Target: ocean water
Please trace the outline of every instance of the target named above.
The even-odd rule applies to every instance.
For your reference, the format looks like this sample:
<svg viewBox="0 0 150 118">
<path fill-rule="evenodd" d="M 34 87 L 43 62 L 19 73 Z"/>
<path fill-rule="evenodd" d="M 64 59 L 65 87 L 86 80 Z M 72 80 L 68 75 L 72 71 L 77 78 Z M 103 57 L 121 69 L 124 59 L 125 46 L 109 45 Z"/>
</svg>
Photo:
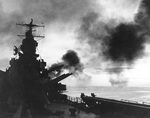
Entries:
<svg viewBox="0 0 150 118">
<path fill-rule="evenodd" d="M 83 94 L 88 95 L 90 96 L 92 92 L 93 93 L 98 97 L 114 99 L 119 100 L 123 99 L 125 100 L 136 101 L 140 103 L 144 102 L 149 103 L 150 103 L 150 87 L 105 87 L 99 86 L 101 87 L 95 86 L 86 86 L 86 87 L 81 86 L 77 86 L 73 87 L 69 86 L 67 88 L 67 92 L 65 94 L 69 95 L 67 96 L 76 97 L 80 97 L 81 93 L 85 93 Z"/>
</svg>

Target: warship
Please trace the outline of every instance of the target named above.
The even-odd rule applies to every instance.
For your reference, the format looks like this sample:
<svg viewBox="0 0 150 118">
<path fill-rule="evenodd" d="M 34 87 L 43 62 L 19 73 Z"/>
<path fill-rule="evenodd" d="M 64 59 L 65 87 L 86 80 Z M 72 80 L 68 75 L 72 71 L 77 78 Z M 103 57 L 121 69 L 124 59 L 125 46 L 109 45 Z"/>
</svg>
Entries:
<svg viewBox="0 0 150 118">
<path fill-rule="evenodd" d="M 36 53 L 36 49 L 39 43 L 34 39 L 39 37 L 44 39 L 44 36 L 38 36 L 33 33 L 37 27 L 45 27 L 42 25 L 38 25 L 33 23 L 33 19 L 32 18 L 30 24 L 22 23 L 16 25 L 27 27 L 26 35 L 17 35 L 20 37 L 24 37 L 22 44 L 18 47 L 14 45 L 14 58 L 11 59 L 9 68 L 6 69 L 6 71 L 0 71 L 0 117 L 5 118 L 47 118 L 51 118 L 55 117 L 57 118 L 61 117 L 70 118 L 74 117 L 79 118 L 150 118 L 150 104 L 143 103 L 141 104 L 136 102 L 124 100 L 115 100 L 113 99 L 96 97 L 96 96 L 93 92 L 90 97 L 83 94 L 82 92 L 80 97 L 76 97 L 74 98 L 70 96 L 64 94 L 64 91 L 66 91 L 66 85 L 61 84 L 61 79 L 62 80 L 74 74 L 69 72 L 67 73 L 62 73 L 61 70 L 65 67 L 64 63 L 54 64 L 49 68 L 46 68 L 46 63 L 44 59 L 38 58 L 39 54 Z"/>
<path fill-rule="evenodd" d="M 20 37 L 24 37 L 22 43 L 19 47 L 15 46 L 14 47 L 14 53 L 15 57 L 10 60 L 10 67 L 5 70 L 7 71 L 0 71 L 0 77 L 1 81 L 0 90 L 0 96 L 1 106 L 5 106 L 6 109 L 8 109 L 13 112 L 16 111 L 16 112 L 21 109 L 25 112 L 34 112 L 34 114 L 39 113 L 43 114 L 50 113 L 50 111 L 46 109 L 46 105 L 50 105 L 50 101 L 56 101 L 60 99 L 62 100 L 66 97 L 60 93 L 66 90 L 66 85 L 64 85 L 58 82 L 73 74 L 71 73 L 63 74 L 61 75 L 59 74 L 61 69 L 65 65 L 61 64 L 60 64 L 56 66 L 54 65 L 50 67 L 52 68 L 46 69 L 46 61 L 45 63 L 43 59 L 38 59 L 39 55 L 40 54 L 36 54 L 36 49 L 38 45 L 37 41 L 34 39 L 35 37 L 44 38 L 44 36 L 38 36 L 33 34 L 34 31 L 36 31 L 35 28 L 40 27 L 44 27 L 43 25 L 39 25 L 33 24 L 33 19 L 30 20 L 32 21 L 28 24 L 23 23 L 15 24 L 17 25 L 27 27 L 27 31 L 26 31 L 25 35 L 17 35 Z M 23 113 L 19 113 L 21 114 L 20 115 L 16 117 L 21 117 Z M 51 75 L 49 74 L 53 74 L 53 78 L 49 76 Z M 2 108 L 4 111 L 3 107 Z"/>
</svg>

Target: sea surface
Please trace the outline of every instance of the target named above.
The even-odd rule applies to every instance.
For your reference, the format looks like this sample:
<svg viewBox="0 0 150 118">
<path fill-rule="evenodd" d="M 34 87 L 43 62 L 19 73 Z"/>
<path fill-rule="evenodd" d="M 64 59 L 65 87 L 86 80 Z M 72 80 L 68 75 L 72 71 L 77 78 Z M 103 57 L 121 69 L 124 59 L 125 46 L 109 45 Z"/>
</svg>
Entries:
<svg viewBox="0 0 150 118">
<path fill-rule="evenodd" d="M 67 96 L 76 97 L 80 97 L 81 93 L 85 93 L 83 94 L 88 95 L 90 96 L 92 92 L 93 93 L 97 96 L 96 97 L 108 98 L 112 99 L 121 100 L 121 99 L 133 101 L 133 102 L 136 101 L 140 103 L 144 102 L 149 103 L 150 103 L 150 87 L 105 87 L 99 86 L 101 87 L 95 86 L 76 86 L 72 87 L 70 86 L 68 87 L 67 88 L 67 92 L 65 94 L 69 95 Z"/>
</svg>

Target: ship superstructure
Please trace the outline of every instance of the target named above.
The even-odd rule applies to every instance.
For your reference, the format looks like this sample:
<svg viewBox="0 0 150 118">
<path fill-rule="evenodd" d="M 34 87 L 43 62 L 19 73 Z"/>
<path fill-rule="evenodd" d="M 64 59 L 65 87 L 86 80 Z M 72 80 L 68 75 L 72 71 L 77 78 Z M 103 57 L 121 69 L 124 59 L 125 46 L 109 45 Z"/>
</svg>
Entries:
<svg viewBox="0 0 150 118">
<path fill-rule="evenodd" d="M 60 98 L 66 97 L 61 94 L 61 93 L 66 90 L 66 85 L 61 84 L 60 81 L 71 75 L 71 73 L 63 74 L 60 73 L 56 76 L 52 78 L 48 74 L 53 73 L 62 69 L 64 65 L 63 64 L 59 66 L 48 69 L 46 67 L 46 62 L 42 59 L 38 59 L 39 55 L 39 54 L 36 53 L 36 49 L 38 45 L 38 43 L 35 39 L 36 37 L 40 38 L 44 38 L 44 36 L 37 36 L 32 32 L 38 27 L 45 27 L 42 25 L 38 25 L 33 23 L 33 19 L 30 20 L 32 21 L 28 24 L 21 23 L 16 25 L 27 27 L 27 31 L 26 31 L 25 35 L 17 35 L 20 37 L 24 37 L 22 43 L 19 47 L 15 46 L 14 47 L 14 53 L 15 57 L 10 60 L 10 67 L 4 73 L 3 71 L 0 73 L 2 82 L 1 83 L 1 88 L 0 92 L 1 96 L 0 100 L 9 105 L 17 106 L 15 107 L 17 108 L 21 105 L 26 108 L 24 109 L 29 109 L 33 108 L 39 111 L 45 110 L 45 105 L 48 105 L 50 102 Z"/>
</svg>

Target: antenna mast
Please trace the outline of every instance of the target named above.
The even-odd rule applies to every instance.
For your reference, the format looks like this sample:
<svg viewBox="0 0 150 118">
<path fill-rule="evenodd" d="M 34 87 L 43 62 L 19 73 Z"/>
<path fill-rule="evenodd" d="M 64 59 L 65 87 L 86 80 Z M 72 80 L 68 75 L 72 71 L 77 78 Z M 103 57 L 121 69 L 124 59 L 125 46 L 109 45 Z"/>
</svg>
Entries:
<svg viewBox="0 0 150 118">
<path fill-rule="evenodd" d="M 32 31 L 33 33 L 33 28 L 42 27 L 44 27 L 44 25 L 41 25 L 33 24 L 33 19 L 30 20 L 32 21 L 28 24 L 24 23 L 18 23 L 15 25 L 27 27 L 28 29 L 28 31 L 27 30 L 26 35 L 24 35 L 22 34 L 17 36 L 22 37 L 26 37 L 28 32 L 29 33 L 30 33 L 30 36 L 38 38 L 45 38 L 45 36 L 35 35 L 33 35 Z"/>
</svg>

